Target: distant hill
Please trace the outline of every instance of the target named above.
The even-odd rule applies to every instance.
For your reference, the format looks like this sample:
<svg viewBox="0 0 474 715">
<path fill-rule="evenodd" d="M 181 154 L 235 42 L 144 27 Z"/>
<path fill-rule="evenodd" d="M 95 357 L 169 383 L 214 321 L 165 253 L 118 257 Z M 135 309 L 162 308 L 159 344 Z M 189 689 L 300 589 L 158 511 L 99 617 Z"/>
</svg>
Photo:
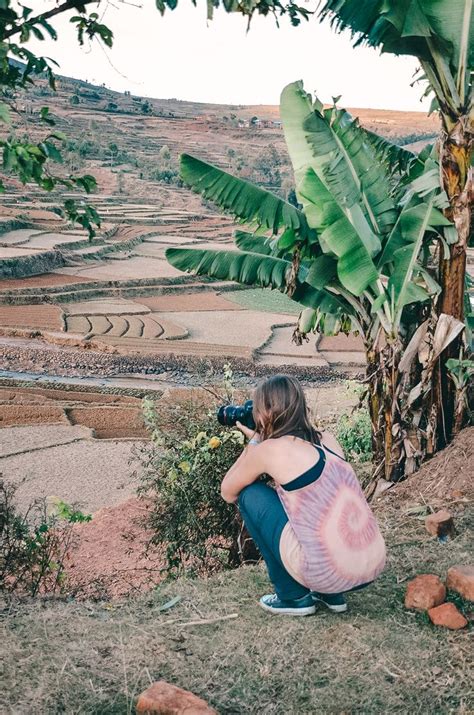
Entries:
<svg viewBox="0 0 474 715">
<path fill-rule="evenodd" d="M 190 102 L 177 99 L 151 99 L 125 92 L 121 93 L 81 80 L 59 76 L 55 93 L 42 81 L 16 98 L 18 129 L 38 138 L 44 135 L 45 129 L 39 120 L 39 111 L 45 104 L 49 106 L 60 130 L 64 131 L 68 138 L 65 154 L 65 172 L 87 171 L 96 174 L 102 194 L 146 198 L 153 198 L 156 185 L 176 184 L 178 180 L 178 158 L 180 153 L 188 152 L 284 194 L 292 187 L 292 178 L 277 106 L 269 105 L 229 105 Z M 362 125 L 402 145 L 414 145 L 418 151 L 438 132 L 438 120 L 421 112 L 398 112 L 389 110 L 349 109 L 352 114 L 359 117 Z M 6 183 L 12 192 L 21 190 L 16 181 Z"/>
</svg>

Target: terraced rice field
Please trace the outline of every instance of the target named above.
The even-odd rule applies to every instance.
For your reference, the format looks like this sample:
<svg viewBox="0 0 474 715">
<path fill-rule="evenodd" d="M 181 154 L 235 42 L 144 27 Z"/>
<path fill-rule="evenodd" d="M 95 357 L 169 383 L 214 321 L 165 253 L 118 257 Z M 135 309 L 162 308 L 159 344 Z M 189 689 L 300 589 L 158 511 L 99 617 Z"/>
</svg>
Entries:
<svg viewBox="0 0 474 715">
<path fill-rule="evenodd" d="M 362 353 L 355 348 L 338 360 L 338 349 L 329 349 L 328 356 L 317 350 L 315 340 L 298 349 L 291 341 L 296 312 L 294 304 L 275 297 L 270 291 L 249 291 L 247 301 L 244 293 L 234 291 L 238 286 L 185 275 L 168 264 L 164 255 L 167 247 L 183 245 L 200 248 L 224 248 L 232 246 L 232 225 L 227 218 L 215 215 L 208 210 L 158 208 L 151 204 L 134 202 L 121 204 L 101 199 L 108 222 L 134 215 L 138 222 L 128 225 L 120 224 L 90 245 L 82 233 L 75 231 L 20 229 L 4 234 L 5 241 L 0 241 L 0 256 L 7 264 L 12 250 L 22 272 L 22 255 L 39 256 L 38 273 L 18 279 L 11 277 L 0 280 L 0 330 L 40 329 L 47 344 L 57 344 L 59 332 L 78 341 L 77 347 L 93 344 L 95 349 L 113 349 L 123 354 L 156 356 L 159 371 L 159 356 L 193 356 L 198 360 L 219 356 L 272 365 L 293 364 L 318 368 L 332 364 L 352 362 L 360 365 Z M 52 271 L 47 264 L 50 255 L 64 262 Z M 36 272 L 31 257 L 27 265 L 29 272 Z M 225 298 L 230 288 L 232 300 Z"/>
</svg>

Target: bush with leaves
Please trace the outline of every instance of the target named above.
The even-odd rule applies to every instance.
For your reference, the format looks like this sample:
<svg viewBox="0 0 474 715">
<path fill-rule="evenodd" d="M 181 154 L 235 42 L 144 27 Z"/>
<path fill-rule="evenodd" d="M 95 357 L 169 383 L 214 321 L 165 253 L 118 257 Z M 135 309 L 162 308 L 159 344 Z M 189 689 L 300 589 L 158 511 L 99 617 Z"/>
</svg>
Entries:
<svg viewBox="0 0 474 715">
<path fill-rule="evenodd" d="M 371 425 L 370 415 L 366 409 L 359 409 L 354 411 L 351 415 L 342 415 L 339 420 L 337 426 L 337 438 L 340 444 L 343 449 L 347 459 L 362 462 L 366 462 L 372 460 L 372 448 Z"/>
<path fill-rule="evenodd" d="M 221 427 L 217 422 L 215 409 L 209 410 L 191 399 L 156 409 L 152 400 L 144 400 L 144 416 L 151 433 L 151 442 L 140 449 L 140 459 L 143 469 L 138 493 L 150 501 L 146 525 L 153 531 L 152 544 L 165 546 L 169 572 L 185 570 L 210 571 L 222 568 L 232 568 L 257 557 L 253 544 L 245 531 L 236 505 L 225 503 L 220 494 L 220 487 L 223 476 L 242 452 L 244 437 L 238 430 Z"/>
<path fill-rule="evenodd" d="M 20 513 L 15 502 L 16 487 L 0 480 L 0 591 L 25 595 L 36 596 L 41 593 L 55 594 L 65 590 L 65 565 L 74 539 L 73 524 L 88 521 L 92 518 L 59 499 L 39 499 L 32 503 L 24 513 Z"/>
</svg>

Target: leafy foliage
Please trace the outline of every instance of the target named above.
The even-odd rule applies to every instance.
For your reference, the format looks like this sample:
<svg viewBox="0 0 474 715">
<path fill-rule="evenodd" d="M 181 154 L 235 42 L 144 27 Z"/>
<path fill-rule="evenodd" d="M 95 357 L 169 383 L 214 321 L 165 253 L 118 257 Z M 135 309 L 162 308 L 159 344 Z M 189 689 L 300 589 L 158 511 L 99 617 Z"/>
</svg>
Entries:
<svg viewBox="0 0 474 715">
<path fill-rule="evenodd" d="M 474 10 L 471 0 L 440 0 L 434 4 L 431 0 L 377 0 L 363 3 L 359 0 L 325 0 L 321 13 L 321 18 L 329 17 L 333 25 L 342 30 L 348 28 L 357 38 L 357 44 L 363 43 L 397 55 L 412 55 L 419 59 L 430 88 L 435 94 L 437 102 L 436 106 L 440 109 L 447 125 L 455 123 L 460 115 L 469 113 L 470 106 L 471 72 L 474 65 Z"/>
<path fill-rule="evenodd" d="M 280 16 L 288 16 L 292 25 L 297 27 L 303 20 L 308 20 L 312 12 L 305 7 L 299 5 L 291 0 L 287 3 L 276 0 L 246 0 L 242 2 L 235 0 L 208 0 L 207 5 L 207 16 L 209 20 L 212 20 L 215 9 L 221 7 L 227 12 L 237 12 L 249 18 L 249 23 L 254 15 L 260 15 L 264 16 L 271 15 L 276 19 Z M 156 6 L 160 13 L 164 14 L 166 10 L 174 10 L 178 4 L 178 0 L 156 0 Z"/>
<path fill-rule="evenodd" d="M 69 190 L 77 189 L 88 194 L 95 190 L 96 182 L 93 176 L 57 175 L 51 167 L 55 164 L 63 164 L 62 147 L 67 139 L 61 132 L 51 131 L 39 142 L 33 143 L 22 137 L 18 137 L 12 125 L 12 113 L 17 111 L 14 101 L 17 90 L 30 88 L 38 78 L 46 79 L 51 90 L 55 90 L 54 62 L 47 58 L 36 55 L 26 46 L 31 39 L 43 41 L 48 38 L 57 39 L 57 33 L 49 20 L 66 11 L 75 10 L 78 14 L 71 16 L 71 22 L 76 26 L 78 42 L 82 45 L 85 38 L 98 38 L 108 46 L 112 46 L 113 34 L 109 28 L 100 22 L 97 13 L 87 14 L 86 6 L 90 2 L 73 2 L 69 0 L 51 10 L 34 15 L 31 7 L 18 5 L 9 0 L 4 0 L 0 5 L 0 127 L 5 129 L 0 136 L 0 149 L 2 153 L 2 167 L 5 174 L 16 174 L 23 184 L 34 183 L 46 191 L 51 191 L 57 187 L 63 187 Z M 95 209 L 82 201 L 78 203 L 73 198 L 64 203 L 64 213 L 68 219 L 83 226 L 93 238 L 101 222 Z M 39 118 L 46 127 L 54 127 L 55 121 L 47 107 L 42 107 Z M 0 178 L 0 193 L 5 191 L 4 181 Z"/>
<path fill-rule="evenodd" d="M 305 217 L 297 208 L 275 195 L 247 181 L 234 177 L 226 172 L 184 153 L 181 158 L 181 177 L 183 182 L 207 199 L 214 202 L 225 210 L 230 212 L 236 219 L 265 230 L 269 230 L 272 234 L 276 234 L 282 227 L 293 230 L 297 236 L 307 236 L 309 232 Z"/>
<path fill-rule="evenodd" d="M 200 569 L 210 570 L 239 566 L 249 551 L 250 543 L 244 535 L 243 525 L 236 507 L 225 502 L 220 495 L 220 485 L 224 475 L 241 453 L 244 439 L 239 431 L 220 427 L 217 422 L 215 409 L 208 411 L 196 400 L 189 399 L 155 411 L 152 401 L 144 400 L 144 415 L 152 437 L 151 443 L 143 449 L 140 459 L 144 468 L 139 493 L 151 501 L 151 506 L 148 512 L 147 524 L 154 532 L 152 544 L 165 546 L 169 571 Z M 222 393 L 222 403 L 230 399 Z"/>
<path fill-rule="evenodd" d="M 303 207 L 302 211 L 261 188 L 187 155 L 182 157 L 181 173 L 183 182 L 254 228 L 254 233 L 236 232 L 236 244 L 241 252 L 186 249 L 168 249 L 167 259 L 180 269 L 248 284 L 278 289 L 315 312 L 305 311 L 301 331 L 320 330 L 330 334 L 356 329 L 369 339 L 381 326 L 389 337 L 397 337 L 407 304 L 426 302 L 439 291 L 429 250 L 422 253 L 422 248 L 453 227 L 439 209 L 446 205 L 446 198 L 440 187 L 437 162 L 430 154 L 418 157 L 383 140 L 377 141 L 343 110 L 335 106 L 325 110 L 318 98 L 313 102 L 299 81 L 287 86 L 282 93 L 281 115 L 289 152 L 294 168 L 297 199 Z M 394 192 L 391 162 L 398 163 L 397 173 L 404 174 L 403 191 Z"/>
<path fill-rule="evenodd" d="M 348 460 L 354 460 L 364 462 L 372 460 L 372 434 L 370 417 L 366 409 L 358 409 L 350 415 L 342 415 L 338 422 L 336 434 L 338 440 Z"/>
<path fill-rule="evenodd" d="M 55 593 L 63 591 L 65 587 L 65 566 L 73 541 L 73 523 L 88 521 L 92 518 L 60 499 L 45 500 L 37 500 L 29 506 L 25 513 L 20 513 L 15 503 L 15 487 L 0 480 L 0 591 L 36 596 L 40 593 Z"/>
</svg>

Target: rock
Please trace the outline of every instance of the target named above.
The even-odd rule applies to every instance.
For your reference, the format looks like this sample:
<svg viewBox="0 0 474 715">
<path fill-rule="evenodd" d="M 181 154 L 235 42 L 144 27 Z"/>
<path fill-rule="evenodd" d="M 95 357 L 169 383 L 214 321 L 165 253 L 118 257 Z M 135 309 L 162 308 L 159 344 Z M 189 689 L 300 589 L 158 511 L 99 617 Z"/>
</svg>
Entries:
<svg viewBox="0 0 474 715">
<path fill-rule="evenodd" d="M 440 538 L 448 536 L 453 536 L 455 532 L 453 517 L 448 511 L 443 509 L 426 517 L 425 522 L 426 530 L 432 535 Z"/>
<path fill-rule="evenodd" d="M 468 622 L 453 603 L 444 603 L 428 610 L 428 614 L 430 619 L 434 625 L 443 627 L 454 630 L 462 629 L 466 626 Z"/>
<path fill-rule="evenodd" d="M 447 588 L 458 593 L 467 600 L 474 601 L 474 564 L 469 564 L 467 565 L 456 565 L 448 569 L 447 576 Z"/>
<path fill-rule="evenodd" d="M 139 696 L 136 708 L 136 712 L 146 714 L 159 713 L 163 715 L 217 715 L 216 711 L 209 706 L 206 702 L 192 693 L 164 681 L 158 681 L 152 685 Z"/>
<path fill-rule="evenodd" d="M 438 576 L 431 574 L 426 574 L 418 576 L 408 583 L 405 599 L 405 607 L 409 609 L 426 610 L 430 609 L 443 603 L 446 596 L 446 588 Z"/>
</svg>

